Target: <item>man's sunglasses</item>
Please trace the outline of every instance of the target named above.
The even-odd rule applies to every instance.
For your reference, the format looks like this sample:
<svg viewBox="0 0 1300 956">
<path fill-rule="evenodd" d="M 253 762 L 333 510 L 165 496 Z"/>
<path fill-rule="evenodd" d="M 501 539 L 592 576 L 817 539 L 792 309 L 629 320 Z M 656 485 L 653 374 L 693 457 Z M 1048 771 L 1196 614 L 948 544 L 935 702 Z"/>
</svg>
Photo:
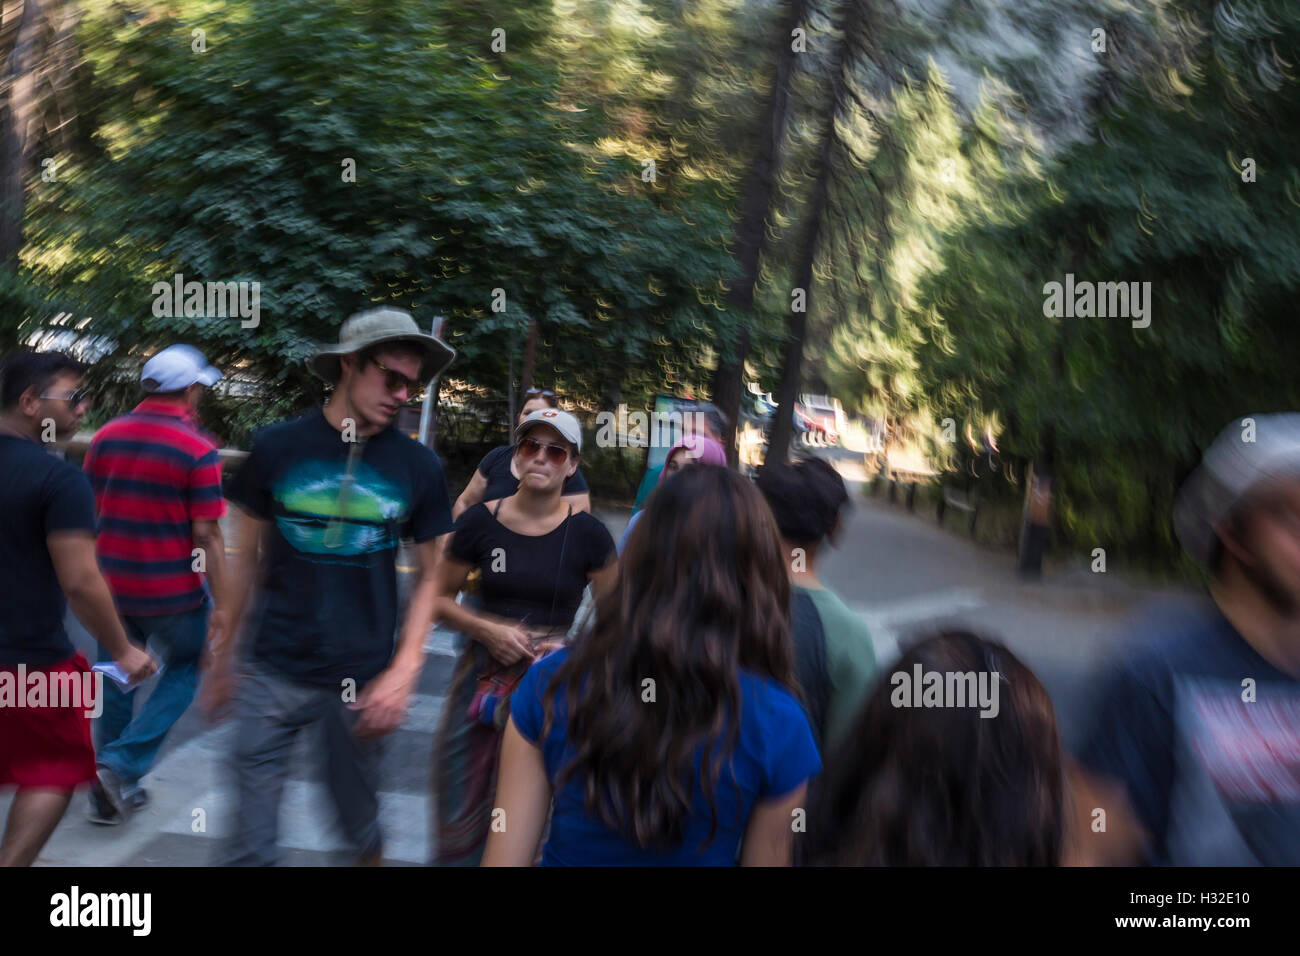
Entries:
<svg viewBox="0 0 1300 956">
<path fill-rule="evenodd" d="M 389 368 L 376 359 L 372 358 L 371 362 L 385 373 L 387 390 L 394 392 L 403 387 L 407 390 L 408 400 L 416 400 L 422 397 L 426 387 L 424 383 L 416 379 L 409 378 L 403 374 Z"/>
<path fill-rule="evenodd" d="M 66 396 L 46 395 L 40 395 L 42 399 L 58 400 L 67 402 L 74 407 L 82 404 L 90 400 L 91 396 L 91 391 L 88 387 L 82 386 Z"/>
<path fill-rule="evenodd" d="M 519 441 L 518 448 L 526 458 L 533 458 L 540 452 L 544 450 L 548 461 L 553 465 L 560 465 L 567 460 L 569 452 L 567 447 L 543 442 L 531 437 L 525 437 Z"/>
</svg>

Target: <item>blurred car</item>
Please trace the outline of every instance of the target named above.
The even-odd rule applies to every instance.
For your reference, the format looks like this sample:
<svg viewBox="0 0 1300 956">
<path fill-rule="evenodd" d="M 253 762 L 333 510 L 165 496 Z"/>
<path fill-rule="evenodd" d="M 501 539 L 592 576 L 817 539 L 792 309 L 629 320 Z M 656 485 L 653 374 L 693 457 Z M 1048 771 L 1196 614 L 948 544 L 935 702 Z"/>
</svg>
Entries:
<svg viewBox="0 0 1300 956">
<path fill-rule="evenodd" d="M 805 395 L 796 403 L 795 410 L 796 428 L 808 434 L 813 443 L 832 445 L 838 445 L 839 439 L 837 410 L 830 400 L 823 396 Z M 805 422 L 802 428 L 798 423 L 801 417 Z"/>
</svg>

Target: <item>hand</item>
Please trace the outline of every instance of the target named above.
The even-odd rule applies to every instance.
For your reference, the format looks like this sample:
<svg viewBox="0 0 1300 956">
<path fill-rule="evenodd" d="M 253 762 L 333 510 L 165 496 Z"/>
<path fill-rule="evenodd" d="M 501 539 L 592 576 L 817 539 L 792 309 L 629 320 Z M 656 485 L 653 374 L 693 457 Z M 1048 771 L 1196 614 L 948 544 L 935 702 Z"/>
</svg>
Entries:
<svg viewBox="0 0 1300 956">
<path fill-rule="evenodd" d="M 565 642 L 561 639 L 543 641 L 534 647 L 535 659 L 540 659 L 565 646 Z"/>
<path fill-rule="evenodd" d="M 198 696 L 200 712 L 207 721 L 215 723 L 224 718 L 233 693 L 235 683 L 233 663 L 226 654 L 205 654 L 201 661 L 202 678 Z"/>
<path fill-rule="evenodd" d="M 418 675 L 390 666 L 363 687 L 357 701 L 347 705 L 352 710 L 358 710 L 362 713 L 353 729 L 355 735 L 362 738 L 383 736 L 397 729 L 404 720 L 409 699 Z"/>
<path fill-rule="evenodd" d="M 132 684 L 137 684 L 157 672 L 157 663 L 147 652 L 131 644 L 126 652 L 117 658 L 116 663 L 122 671 L 128 675 Z"/>
<path fill-rule="evenodd" d="M 534 658 L 529 632 L 520 625 L 497 624 L 491 626 L 483 642 L 493 657 L 502 664 L 509 665 L 525 660 L 530 660 Z"/>
</svg>

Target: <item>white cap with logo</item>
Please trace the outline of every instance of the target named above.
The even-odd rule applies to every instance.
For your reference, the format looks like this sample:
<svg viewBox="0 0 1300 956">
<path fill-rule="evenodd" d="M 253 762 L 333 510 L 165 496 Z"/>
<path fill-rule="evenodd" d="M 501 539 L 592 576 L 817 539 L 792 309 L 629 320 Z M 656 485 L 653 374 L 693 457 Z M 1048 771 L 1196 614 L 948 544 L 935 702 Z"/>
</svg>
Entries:
<svg viewBox="0 0 1300 956">
<path fill-rule="evenodd" d="M 566 440 L 576 446 L 577 452 L 581 452 L 582 437 L 580 424 L 571 413 L 552 408 L 533 410 L 515 430 L 516 441 L 537 424 L 543 424 L 551 426 Z"/>
<path fill-rule="evenodd" d="M 146 362 L 141 374 L 141 385 L 146 392 L 153 393 L 178 391 L 197 383 L 210 386 L 222 378 L 221 372 L 209 364 L 205 356 L 198 349 L 188 345 L 178 344 L 163 349 Z"/>
</svg>

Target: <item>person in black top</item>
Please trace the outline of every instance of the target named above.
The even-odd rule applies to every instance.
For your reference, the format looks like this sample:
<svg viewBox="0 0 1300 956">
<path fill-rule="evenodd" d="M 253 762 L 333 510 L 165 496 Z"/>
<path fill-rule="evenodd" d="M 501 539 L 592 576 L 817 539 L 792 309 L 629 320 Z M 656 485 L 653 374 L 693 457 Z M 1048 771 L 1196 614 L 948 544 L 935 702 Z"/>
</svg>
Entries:
<svg viewBox="0 0 1300 956">
<path fill-rule="evenodd" d="M 90 400 L 83 384 L 84 365 L 66 355 L 23 350 L 9 357 L 0 371 L 0 787 L 18 789 L 0 831 L 0 866 L 30 866 L 63 817 L 76 786 L 97 779 L 90 720 L 103 706 L 86 658 L 73 647 L 63 623 L 67 605 L 134 683 L 157 670 L 152 657 L 129 642 L 96 559 L 94 497 L 88 480 L 78 468 L 50 454 L 48 444 L 74 435 Z"/>
<path fill-rule="evenodd" d="M 439 339 L 424 334 L 405 310 L 382 307 L 353 315 L 341 326 L 339 345 L 321 348 L 308 367 L 335 386 L 326 405 L 257 432 L 248 457 L 226 492 L 238 508 L 233 536 L 241 551 L 233 568 L 231 633 L 215 640 L 200 699 L 205 711 L 218 716 L 232 700 L 237 717 L 231 763 L 236 790 L 235 821 L 220 860 L 226 865 L 271 865 L 277 861 L 277 822 L 294 739 L 310 726 L 323 751 L 326 783 L 346 834 L 365 865 L 377 865 L 383 854 L 378 795 L 382 738 L 399 728 L 424 663 L 424 643 L 433 620 L 440 538 L 453 528 L 446 485 L 434 452 L 392 427 L 397 412 L 450 362 L 455 353 Z M 419 571 L 403 616 L 399 616 L 397 565 L 399 541 L 411 539 Z M 250 611 L 242 635 L 238 625 L 245 607 Z"/>
<path fill-rule="evenodd" d="M 453 518 L 457 519 L 466 511 L 477 503 L 508 497 L 516 493 L 519 486 L 520 476 L 515 460 L 515 445 L 506 445 L 495 448 L 483 457 L 470 482 L 453 506 Z M 590 511 L 589 489 L 581 470 L 577 468 L 571 472 L 564 482 L 562 494 L 572 504 L 575 511 Z M 549 389 L 530 388 L 524 394 L 524 402 L 515 425 L 520 425 L 534 412 L 548 408 L 558 409 L 558 396 Z"/>
<path fill-rule="evenodd" d="M 531 412 L 517 430 L 512 463 L 520 476 L 517 494 L 468 507 L 457 521 L 439 570 L 438 618 L 470 639 L 455 668 L 434 747 L 434 786 L 437 808 L 435 865 L 478 865 L 490 826 L 500 739 L 508 711 L 508 695 L 533 661 L 560 646 L 573 621 L 588 581 L 599 591 L 611 585 L 618 569 L 614 540 L 599 519 L 578 508 L 562 494 L 563 483 L 577 472 L 582 436 L 577 420 L 565 412 L 547 407 Z M 471 610 L 454 599 L 473 567 L 482 571 L 481 610 Z"/>
</svg>

